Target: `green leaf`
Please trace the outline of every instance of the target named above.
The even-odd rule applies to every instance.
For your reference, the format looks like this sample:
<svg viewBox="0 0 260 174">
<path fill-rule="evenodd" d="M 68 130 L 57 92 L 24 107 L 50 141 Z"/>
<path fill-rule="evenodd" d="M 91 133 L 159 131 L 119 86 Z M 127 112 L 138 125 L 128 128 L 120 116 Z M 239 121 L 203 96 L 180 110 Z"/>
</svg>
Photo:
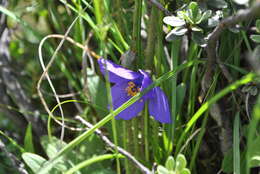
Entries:
<svg viewBox="0 0 260 174">
<path fill-rule="evenodd" d="M 87 70 L 87 81 L 89 92 L 91 97 L 92 103 L 98 107 L 96 110 L 97 111 L 99 116 L 103 116 L 102 117 L 108 113 L 108 110 L 106 109 L 108 105 L 107 96 L 107 92 L 105 86 L 105 84 L 101 79 L 94 71 L 89 68 Z"/>
<path fill-rule="evenodd" d="M 186 11 L 188 12 L 184 11 L 178 11 L 177 14 L 178 17 L 184 20 L 188 23 L 194 24 L 194 22 L 191 17 L 191 10 Z"/>
<path fill-rule="evenodd" d="M 252 167 L 259 167 L 260 165 L 260 136 L 257 136 L 251 144 L 249 148 L 248 147 L 249 158 L 250 162 L 249 160 L 249 166 Z"/>
<path fill-rule="evenodd" d="M 105 155 L 93 156 L 93 157 L 82 162 L 81 162 L 75 166 L 71 168 L 67 171 L 66 172 L 65 174 L 72 174 L 81 169 L 87 167 L 92 164 L 95 163 L 105 160 L 111 159 L 119 157 L 119 158 L 123 158 L 124 156 L 120 154 L 116 155 L 117 154 L 103 154 Z"/>
<path fill-rule="evenodd" d="M 179 39 L 180 37 L 181 36 L 185 34 L 188 30 L 189 29 L 181 27 L 177 27 L 175 28 L 168 33 L 166 37 L 166 40 L 169 41 L 176 40 L 174 39 Z"/>
<path fill-rule="evenodd" d="M 46 153 L 49 158 L 53 158 L 59 151 L 62 148 L 66 146 L 66 144 L 67 143 L 63 142 L 55 137 L 51 137 L 50 140 L 48 136 L 44 136 L 42 137 L 41 138 L 41 144 L 43 147 Z"/>
<path fill-rule="evenodd" d="M 259 43 L 260 43 L 260 35 L 251 35 L 250 37 L 254 42 Z"/>
<path fill-rule="evenodd" d="M 223 11 L 219 10 L 217 11 L 216 11 L 214 16 L 213 16 L 208 19 L 208 27 L 214 27 L 218 25 L 221 18 L 223 18 Z"/>
<path fill-rule="evenodd" d="M 200 32 L 192 32 L 192 39 L 194 42 L 202 47 L 205 47 L 207 43 L 205 39 L 203 34 Z"/>
<path fill-rule="evenodd" d="M 249 0 L 232 0 L 239 5 L 244 5 L 248 4 Z"/>
<path fill-rule="evenodd" d="M 223 158 L 221 168 L 224 173 L 229 173 L 233 172 L 233 149 L 230 149 L 224 156 L 224 160 Z"/>
<path fill-rule="evenodd" d="M 211 0 L 207 1 L 207 4 L 212 7 L 215 8 L 221 9 L 226 8 L 228 7 L 228 3 L 227 5 L 226 1 L 222 0 Z"/>
<path fill-rule="evenodd" d="M 179 173 L 182 174 L 190 174 L 191 173 L 189 169 L 185 168 Z"/>
<path fill-rule="evenodd" d="M 169 174 L 169 171 L 164 167 L 160 165 L 157 167 L 157 170 L 158 174 Z"/>
<path fill-rule="evenodd" d="M 113 170 L 109 169 L 98 169 L 95 171 L 91 171 L 91 174 L 116 174 Z"/>
<path fill-rule="evenodd" d="M 191 29 L 191 30 L 197 32 L 195 31 L 199 32 L 203 32 L 203 29 L 197 26 L 193 26 Z"/>
<path fill-rule="evenodd" d="M 26 129 L 26 131 L 24 141 L 24 148 L 26 152 L 30 152 L 34 153 L 35 152 L 33 142 L 32 130 L 32 126 L 31 123 L 29 123 Z"/>
<path fill-rule="evenodd" d="M 44 162 L 48 161 L 47 160 L 40 156 L 35 154 L 26 152 L 27 153 L 23 153 L 22 156 L 23 159 L 27 165 L 31 168 L 34 173 L 37 173 L 44 163 Z"/>
<path fill-rule="evenodd" d="M 250 89 L 250 94 L 254 96 L 256 96 L 258 92 L 258 88 L 254 86 L 253 86 L 251 90 Z"/>
<path fill-rule="evenodd" d="M 176 170 L 181 171 L 186 167 L 187 162 L 185 156 L 182 154 L 178 154 L 176 160 Z"/>
<path fill-rule="evenodd" d="M 204 12 L 203 13 L 201 17 L 196 23 L 197 24 L 198 24 L 204 21 L 205 20 L 207 20 L 210 16 L 211 18 L 212 12 L 211 10 L 208 10 Z"/>
<path fill-rule="evenodd" d="M 197 22 L 196 21 L 201 17 L 201 10 L 200 10 L 198 5 L 197 2 L 191 2 L 189 5 L 188 9 L 189 8 L 188 12 L 189 10 L 189 15 L 192 20 L 192 22 L 193 24 Z"/>
<path fill-rule="evenodd" d="M 234 148 L 233 153 L 233 160 L 234 158 L 233 163 L 234 169 L 233 169 L 235 174 L 239 174 L 241 173 L 240 170 L 240 138 L 239 134 L 240 118 L 240 114 L 239 111 L 236 115 L 233 128 L 233 150 Z"/>
<path fill-rule="evenodd" d="M 178 85 L 176 89 L 177 93 L 176 91 L 177 95 L 176 108 L 178 109 L 178 113 L 180 112 L 182 104 L 183 104 L 184 99 L 186 92 L 186 87 L 185 83 L 182 83 Z"/>
<path fill-rule="evenodd" d="M 41 138 L 41 144 L 43 147 L 47 155 L 50 159 L 56 156 L 60 150 L 60 149 L 64 148 L 67 144 L 64 142 L 60 140 L 55 137 L 54 136 L 50 138 L 48 136 L 44 136 L 42 137 Z M 58 161 L 58 162 L 55 167 L 60 171 L 65 171 L 71 166 L 69 165 L 74 163 L 71 160 L 76 157 L 76 153 L 75 155 L 73 152 L 72 150 L 68 155 L 60 157 Z"/>
<path fill-rule="evenodd" d="M 169 170 L 173 171 L 175 166 L 175 161 L 173 157 L 171 156 L 170 155 L 166 161 L 165 166 L 168 170 Z"/>
<path fill-rule="evenodd" d="M 256 22 L 256 29 L 259 34 L 260 32 L 260 19 L 257 19 Z"/>
<path fill-rule="evenodd" d="M 174 16 L 167 16 L 163 18 L 163 22 L 174 27 L 177 27 L 185 25 L 185 21 L 182 19 L 178 17 Z"/>
</svg>

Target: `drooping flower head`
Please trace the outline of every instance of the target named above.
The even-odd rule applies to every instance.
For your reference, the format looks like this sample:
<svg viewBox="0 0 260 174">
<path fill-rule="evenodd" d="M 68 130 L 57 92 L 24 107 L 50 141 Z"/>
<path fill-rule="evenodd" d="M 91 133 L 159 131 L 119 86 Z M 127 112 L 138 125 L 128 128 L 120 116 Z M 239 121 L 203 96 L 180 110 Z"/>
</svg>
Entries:
<svg viewBox="0 0 260 174">
<path fill-rule="evenodd" d="M 139 70 L 139 72 L 135 72 L 127 69 L 108 60 L 101 58 L 98 61 L 102 74 L 105 75 L 107 71 L 109 74 L 109 78 L 110 82 L 115 83 L 111 90 L 113 108 L 116 109 L 138 93 L 149 86 L 152 82 L 151 78 L 150 78 L 149 74 L 142 70 Z M 168 101 L 163 91 L 159 87 L 155 87 L 148 92 L 137 101 L 127 108 L 118 114 L 115 118 L 120 119 L 128 120 L 136 116 L 143 109 L 145 102 L 148 102 L 149 113 L 158 121 L 164 123 L 171 123 L 171 121 Z"/>
</svg>

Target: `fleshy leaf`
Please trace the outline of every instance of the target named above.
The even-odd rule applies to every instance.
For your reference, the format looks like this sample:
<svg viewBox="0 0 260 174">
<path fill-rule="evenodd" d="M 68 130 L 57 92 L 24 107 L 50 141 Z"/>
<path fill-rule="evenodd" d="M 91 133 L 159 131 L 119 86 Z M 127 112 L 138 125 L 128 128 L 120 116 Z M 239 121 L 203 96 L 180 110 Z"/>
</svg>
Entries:
<svg viewBox="0 0 260 174">
<path fill-rule="evenodd" d="M 185 34 L 188 30 L 187 28 L 179 27 L 181 28 L 177 27 L 175 28 L 174 29 L 170 31 L 171 32 L 167 34 L 166 39 L 167 41 L 171 41 L 177 39 L 181 38 L 179 37 Z"/>
<path fill-rule="evenodd" d="M 192 19 L 196 19 L 199 12 L 199 8 L 197 2 L 192 2 L 189 4 L 189 8 L 191 11 L 191 15 Z"/>
<path fill-rule="evenodd" d="M 223 0 L 209 0 L 211 1 L 207 1 L 207 4 L 212 7 L 215 8 L 222 9 L 223 8 L 227 8 L 228 5 L 227 2 L 226 2 Z"/>
<path fill-rule="evenodd" d="M 219 10 L 217 11 L 216 11 L 214 16 L 210 17 L 208 20 L 208 27 L 214 27 L 218 25 L 221 18 L 223 18 L 223 12 Z"/>
<path fill-rule="evenodd" d="M 256 29 L 259 34 L 260 32 L 260 19 L 257 19 L 256 22 Z"/>
<path fill-rule="evenodd" d="M 180 17 L 172 16 L 167 16 L 163 18 L 163 22 L 169 25 L 176 27 L 185 25 L 185 21 L 184 20 L 179 18 Z"/>
<path fill-rule="evenodd" d="M 192 32 L 192 40 L 196 43 L 202 47 L 205 47 L 206 45 L 206 40 L 204 38 L 203 34 L 200 32 Z"/>
<path fill-rule="evenodd" d="M 42 166 L 47 160 L 40 156 L 36 154 L 27 152 L 25 153 L 23 153 L 22 156 L 23 159 L 27 165 L 31 168 L 34 173 L 37 173 Z"/>
<path fill-rule="evenodd" d="M 158 174 L 169 174 L 169 171 L 164 167 L 160 165 L 157 167 L 157 170 Z"/>
<path fill-rule="evenodd" d="M 186 167 L 187 162 L 184 155 L 180 154 L 179 153 L 176 159 L 176 170 L 181 171 Z"/>
<path fill-rule="evenodd" d="M 244 5 L 248 4 L 249 0 L 232 0 L 239 5 Z"/>
<path fill-rule="evenodd" d="M 197 31 L 202 32 L 203 30 L 203 29 L 197 26 L 193 26 L 191 29 L 193 31 Z"/>
<path fill-rule="evenodd" d="M 175 167 L 175 161 L 173 157 L 171 156 L 169 156 L 165 164 L 165 167 L 169 170 L 173 171 Z"/>
<path fill-rule="evenodd" d="M 260 43 L 260 35 L 251 35 L 250 37 L 254 42 L 259 43 Z"/>
<path fill-rule="evenodd" d="M 185 168 L 179 173 L 182 174 L 190 174 L 191 173 L 189 169 Z"/>
<path fill-rule="evenodd" d="M 250 90 L 250 94 L 254 96 L 256 96 L 258 92 L 258 90 L 255 86 L 251 88 L 253 89 Z"/>
<path fill-rule="evenodd" d="M 211 16 L 212 12 L 211 10 L 208 10 L 204 12 L 203 13 L 201 17 L 196 23 L 198 24 L 204 21 L 205 20 L 206 20 Z"/>
</svg>

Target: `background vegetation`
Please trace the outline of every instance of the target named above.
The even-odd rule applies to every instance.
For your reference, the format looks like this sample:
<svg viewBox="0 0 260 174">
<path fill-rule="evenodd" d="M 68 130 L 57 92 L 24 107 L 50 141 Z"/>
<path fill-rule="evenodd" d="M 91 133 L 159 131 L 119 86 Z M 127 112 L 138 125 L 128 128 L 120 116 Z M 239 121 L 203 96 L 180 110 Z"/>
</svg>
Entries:
<svg viewBox="0 0 260 174">
<path fill-rule="evenodd" d="M 259 173 L 260 159 L 260 138 L 259 134 L 260 104 L 259 94 L 260 36 L 260 1 L 218 0 L 192 1 L 148 0 L 74 0 L 70 1 L 32 0 L 0 0 L 0 151 L 0 173 L 95 173 L 103 174 L 124 173 L 128 174 L 141 173 L 210 173 Z M 160 86 L 168 97 L 171 110 L 172 124 L 161 124 L 150 117 L 147 106 L 138 116 L 131 120 L 115 120 L 114 116 L 140 98 L 143 93 L 134 97 L 117 110 L 110 112 L 107 108 L 110 102 L 110 83 L 101 75 L 96 59 L 99 55 L 133 70 L 143 69 L 150 71 L 154 81 L 153 85 Z M 174 19 L 164 17 L 175 15 Z M 43 72 L 47 65 L 47 70 Z"/>
</svg>

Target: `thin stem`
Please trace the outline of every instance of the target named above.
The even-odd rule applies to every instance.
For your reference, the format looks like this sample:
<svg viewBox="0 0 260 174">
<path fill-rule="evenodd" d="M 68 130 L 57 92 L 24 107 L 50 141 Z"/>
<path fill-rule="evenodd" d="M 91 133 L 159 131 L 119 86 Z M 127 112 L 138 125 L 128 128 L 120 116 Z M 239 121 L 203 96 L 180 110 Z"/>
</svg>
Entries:
<svg viewBox="0 0 260 174">
<path fill-rule="evenodd" d="M 148 129 L 149 121 L 148 123 L 149 119 L 148 108 L 147 102 L 145 105 L 144 121 L 144 137 L 145 143 L 144 141 L 145 147 L 145 160 L 148 164 L 149 160 L 149 144 L 148 135 L 149 137 L 148 133 Z"/>
<path fill-rule="evenodd" d="M 142 0 L 135 0 L 135 8 L 134 13 L 133 26 L 132 47 L 131 45 L 132 51 L 137 53 L 137 58 L 138 56 L 137 62 L 136 60 L 137 65 L 141 65 L 142 58 L 141 60 L 140 58 L 142 57 L 141 40 L 141 28 L 142 10 Z"/>
</svg>

